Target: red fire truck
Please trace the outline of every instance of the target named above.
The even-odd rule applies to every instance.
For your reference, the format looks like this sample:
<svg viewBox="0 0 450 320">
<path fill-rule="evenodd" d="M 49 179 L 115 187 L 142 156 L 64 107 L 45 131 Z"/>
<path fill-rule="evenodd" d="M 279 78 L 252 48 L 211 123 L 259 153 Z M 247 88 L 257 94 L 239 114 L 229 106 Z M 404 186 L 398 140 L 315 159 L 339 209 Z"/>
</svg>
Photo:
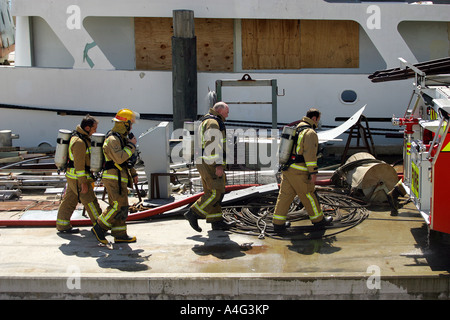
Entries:
<svg viewBox="0 0 450 320">
<path fill-rule="evenodd" d="M 412 65 L 400 58 L 401 68 L 391 69 L 377 72 L 368 77 L 375 82 L 414 78 L 414 89 L 407 109 L 403 117 L 392 119 L 393 124 L 404 127 L 404 169 L 403 186 L 428 225 L 430 238 L 438 237 L 444 234 L 450 234 L 450 135 L 449 131 L 450 101 L 450 58 L 445 58 Z"/>
</svg>

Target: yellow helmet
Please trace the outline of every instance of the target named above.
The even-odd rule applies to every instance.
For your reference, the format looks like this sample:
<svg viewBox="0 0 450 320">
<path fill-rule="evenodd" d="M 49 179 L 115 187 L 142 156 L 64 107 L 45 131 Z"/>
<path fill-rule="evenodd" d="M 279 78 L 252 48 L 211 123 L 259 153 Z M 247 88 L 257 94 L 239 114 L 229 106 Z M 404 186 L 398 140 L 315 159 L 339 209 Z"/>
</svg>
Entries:
<svg viewBox="0 0 450 320">
<path fill-rule="evenodd" d="M 119 110 L 116 115 L 113 119 L 113 121 L 120 122 L 126 122 L 130 121 L 131 123 L 135 123 L 139 118 L 139 113 L 138 113 L 126 108 Z"/>
</svg>

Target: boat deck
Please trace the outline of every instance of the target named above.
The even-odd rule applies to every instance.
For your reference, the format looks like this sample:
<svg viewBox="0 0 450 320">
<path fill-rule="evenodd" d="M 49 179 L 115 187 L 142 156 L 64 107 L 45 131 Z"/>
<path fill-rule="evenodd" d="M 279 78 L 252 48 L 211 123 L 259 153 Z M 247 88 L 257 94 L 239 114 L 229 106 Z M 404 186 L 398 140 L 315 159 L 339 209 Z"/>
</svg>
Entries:
<svg viewBox="0 0 450 320">
<path fill-rule="evenodd" d="M 212 231 L 204 220 L 200 220 L 201 233 L 195 232 L 181 216 L 133 222 L 128 222 L 128 234 L 137 236 L 137 243 L 100 246 L 91 233 L 89 225 L 80 227 L 81 233 L 70 235 L 59 234 L 52 227 L 0 227 L 0 299 L 26 298 L 31 299 L 154 299 L 343 299 L 449 299 L 450 264 L 449 245 L 443 239 L 437 247 L 427 246 L 427 227 L 418 211 L 411 203 L 399 210 L 398 216 L 391 216 L 389 208 L 370 208 L 369 217 L 353 228 L 321 238 L 311 235 L 285 240 L 226 231 Z M 0 219 L 15 219 L 14 211 L 1 211 Z"/>
</svg>

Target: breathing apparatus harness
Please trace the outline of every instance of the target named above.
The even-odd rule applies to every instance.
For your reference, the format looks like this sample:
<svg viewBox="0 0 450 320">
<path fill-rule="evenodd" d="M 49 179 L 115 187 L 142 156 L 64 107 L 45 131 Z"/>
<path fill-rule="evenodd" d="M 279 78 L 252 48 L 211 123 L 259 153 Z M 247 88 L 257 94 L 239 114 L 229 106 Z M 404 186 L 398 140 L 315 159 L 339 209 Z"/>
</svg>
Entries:
<svg viewBox="0 0 450 320">
<path fill-rule="evenodd" d="M 86 151 L 90 150 L 89 144 L 86 138 L 86 136 L 76 130 L 73 130 L 71 134 L 70 139 L 66 140 L 61 139 L 63 138 L 58 138 L 57 141 L 58 144 L 65 144 L 70 145 L 70 142 L 72 138 L 76 136 L 84 142 L 86 146 Z M 70 168 L 74 168 L 74 161 L 69 158 L 71 157 L 67 156 L 67 161 L 62 169 L 64 173 Z M 90 171 L 90 166 L 85 165 L 85 171 L 89 173 L 91 177 L 95 180 L 95 178 Z M 70 153 L 69 148 L 67 148 L 67 153 L 69 154 Z"/>
<path fill-rule="evenodd" d="M 309 128 L 314 129 L 311 125 L 307 124 L 296 128 L 295 134 L 293 138 L 294 143 L 293 144 L 291 149 L 290 156 L 287 162 L 280 165 L 279 171 L 284 171 L 288 169 L 292 164 L 305 162 L 303 155 L 299 155 L 294 152 L 297 146 L 298 140 L 298 138 L 301 132 Z M 287 139 L 290 137 L 283 137 L 284 136 L 281 137 Z"/>
<path fill-rule="evenodd" d="M 208 113 L 200 118 L 199 121 L 202 122 L 209 119 L 213 119 L 217 121 L 219 125 L 219 129 L 220 131 L 224 131 L 225 129 L 225 125 L 221 118 L 215 115 Z"/>
<path fill-rule="evenodd" d="M 200 123 L 203 123 L 203 121 L 210 119 L 216 120 L 219 126 L 219 130 L 222 132 L 226 130 L 226 128 L 223 120 L 218 116 L 209 113 L 203 116 L 199 119 Z M 223 163 L 225 163 L 226 155 L 226 151 L 224 148 L 222 157 L 223 159 Z M 204 148 L 202 144 L 201 154 L 203 155 L 204 153 Z M 198 154 L 195 156 L 199 156 Z"/>
<path fill-rule="evenodd" d="M 119 164 L 115 163 L 112 159 L 108 161 L 104 161 L 103 168 L 103 170 L 116 169 L 117 169 L 118 173 L 118 183 L 119 191 L 120 195 L 122 193 L 121 180 L 121 175 L 122 165 L 125 163 Z M 133 168 L 137 161 L 137 154 L 133 152 L 133 155 L 125 162 L 127 171 L 128 170 L 132 168 Z M 123 137 L 117 132 L 113 132 L 111 129 L 106 135 L 106 139 L 112 135 L 116 137 L 120 142 L 122 150 L 126 145 L 124 140 L 123 142 Z M 135 136 L 132 132 L 129 132 L 129 126 L 127 126 L 126 125 L 129 138 L 131 139 Z M 131 144 L 133 143 L 129 142 L 127 142 Z"/>
<path fill-rule="evenodd" d="M 63 138 L 58 138 L 57 141 L 58 144 L 65 144 L 69 145 L 67 149 L 67 153 L 69 156 L 70 152 L 69 147 L 70 147 L 70 143 L 70 142 L 73 137 L 77 137 L 83 141 L 85 143 L 86 149 L 90 154 L 90 149 L 89 144 L 86 138 L 86 135 L 84 135 L 76 130 L 73 130 L 71 134 L 70 139 L 66 140 L 61 139 Z M 67 161 L 62 169 L 65 174 L 68 170 L 66 169 L 74 168 L 74 161 L 69 158 L 71 157 L 67 156 Z M 90 166 L 85 165 L 85 172 L 89 173 L 90 177 L 95 180 L 95 178 L 90 170 Z M 77 192 L 78 202 L 81 203 L 80 198 L 79 191 L 77 187 L 78 194 Z"/>
</svg>

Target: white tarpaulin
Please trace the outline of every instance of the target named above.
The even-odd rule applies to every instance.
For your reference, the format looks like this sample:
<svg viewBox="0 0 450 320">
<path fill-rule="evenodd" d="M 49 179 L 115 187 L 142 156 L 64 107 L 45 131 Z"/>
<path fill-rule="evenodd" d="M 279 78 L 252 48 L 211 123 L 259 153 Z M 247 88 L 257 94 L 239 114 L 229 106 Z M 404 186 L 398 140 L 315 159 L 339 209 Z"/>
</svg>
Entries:
<svg viewBox="0 0 450 320">
<path fill-rule="evenodd" d="M 335 128 L 328 130 L 323 131 L 319 131 L 317 132 L 319 141 L 319 143 L 324 143 L 328 141 L 332 141 L 332 140 L 336 141 L 336 138 L 354 125 L 356 124 L 363 112 L 366 106 L 365 104 L 361 109 L 360 109 L 351 117 L 345 122 L 341 125 Z"/>
</svg>

